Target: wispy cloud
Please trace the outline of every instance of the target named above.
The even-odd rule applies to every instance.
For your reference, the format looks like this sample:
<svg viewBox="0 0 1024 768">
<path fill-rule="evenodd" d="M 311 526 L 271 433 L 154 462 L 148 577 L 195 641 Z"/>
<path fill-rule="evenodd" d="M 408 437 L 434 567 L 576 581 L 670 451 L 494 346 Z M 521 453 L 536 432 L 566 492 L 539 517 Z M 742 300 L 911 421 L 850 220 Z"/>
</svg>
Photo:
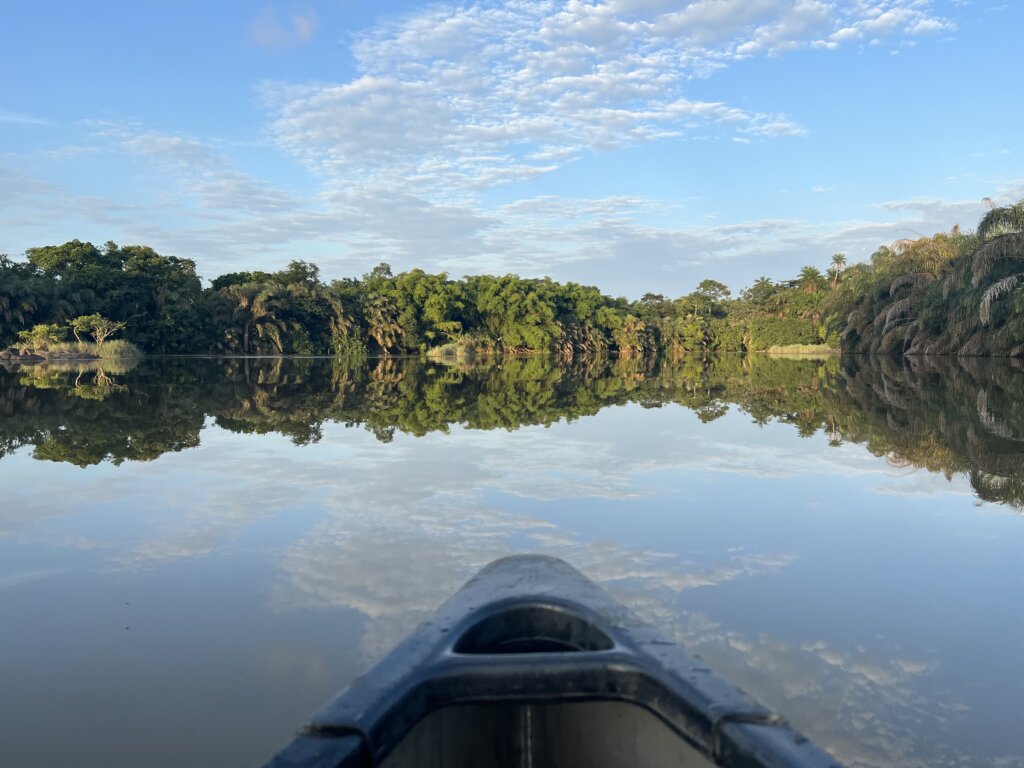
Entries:
<svg viewBox="0 0 1024 768">
<path fill-rule="evenodd" d="M 22 113 L 12 111 L 0 108 L 0 124 L 34 125 L 39 126 L 50 124 L 50 120 Z"/>
<path fill-rule="evenodd" d="M 318 14 L 312 9 L 291 14 L 283 22 L 274 8 L 267 8 L 249 26 L 249 39 L 256 45 L 270 49 L 281 49 L 306 44 L 312 41 L 317 29 L 319 21 Z"/>
</svg>

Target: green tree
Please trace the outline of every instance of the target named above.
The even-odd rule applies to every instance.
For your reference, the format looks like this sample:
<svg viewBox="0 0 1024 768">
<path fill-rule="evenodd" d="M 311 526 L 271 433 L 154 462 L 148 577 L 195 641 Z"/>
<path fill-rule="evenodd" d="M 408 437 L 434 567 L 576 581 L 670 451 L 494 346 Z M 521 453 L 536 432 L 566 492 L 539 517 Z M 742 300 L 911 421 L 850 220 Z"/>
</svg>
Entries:
<svg viewBox="0 0 1024 768">
<path fill-rule="evenodd" d="M 755 310 L 767 313 L 773 308 L 773 299 L 779 291 L 779 288 L 769 277 L 763 276 L 757 279 L 752 285 L 741 293 L 741 300 L 752 306 Z"/>
<path fill-rule="evenodd" d="M 45 351 L 52 345 L 64 341 L 66 337 L 66 328 L 55 324 L 37 324 L 30 329 L 18 332 L 18 338 L 23 348 L 29 348 L 39 351 Z"/>
<path fill-rule="evenodd" d="M 832 256 L 831 264 L 832 282 L 832 289 L 835 290 L 841 273 L 846 266 L 847 262 L 845 254 L 841 253 L 837 253 Z"/>
<path fill-rule="evenodd" d="M 71 327 L 77 340 L 81 342 L 80 334 L 84 332 L 92 336 L 97 346 L 102 346 L 107 339 L 126 327 L 126 323 L 122 321 L 114 321 L 97 314 L 75 317 L 71 322 Z"/>
<path fill-rule="evenodd" d="M 815 293 L 822 290 L 825 283 L 824 277 L 819 269 L 813 266 L 804 266 L 800 272 L 797 281 L 798 286 L 800 290 L 806 293 Z"/>
<path fill-rule="evenodd" d="M 730 290 L 725 284 L 715 280 L 709 279 L 705 279 L 700 282 L 694 294 L 707 307 L 707 311 L 709 315 L 714 313 L 720 304 L 730 298 L 731 294 Z"/>
</svg>

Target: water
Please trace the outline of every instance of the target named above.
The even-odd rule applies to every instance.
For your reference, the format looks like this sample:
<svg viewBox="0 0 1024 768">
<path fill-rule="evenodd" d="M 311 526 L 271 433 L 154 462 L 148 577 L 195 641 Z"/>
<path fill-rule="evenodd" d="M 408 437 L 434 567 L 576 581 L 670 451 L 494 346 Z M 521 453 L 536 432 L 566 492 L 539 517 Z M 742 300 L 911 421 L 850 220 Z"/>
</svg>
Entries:
<svg viewBox="0 0 1024 768">
<path fill-rule="evenodd" d="M 486 562 L 510 552 L 543 552 L 563 557 L 852 766 L 1024 766 L 1021 588 L 1024 584 L 1024 371 L 1008 361 L 787 360 L 759 358 L 653 364 L 625 361 L 564 367 L 533 357 L 475 366 L 393 360 L 348 367 L 328 360 L 152 360 L 131 369 L 59 366 L 0 370 L 0 750 L 5 766 L 252 765 L 268 757 L 311 712 L 401 638 Z"/>
</svg>

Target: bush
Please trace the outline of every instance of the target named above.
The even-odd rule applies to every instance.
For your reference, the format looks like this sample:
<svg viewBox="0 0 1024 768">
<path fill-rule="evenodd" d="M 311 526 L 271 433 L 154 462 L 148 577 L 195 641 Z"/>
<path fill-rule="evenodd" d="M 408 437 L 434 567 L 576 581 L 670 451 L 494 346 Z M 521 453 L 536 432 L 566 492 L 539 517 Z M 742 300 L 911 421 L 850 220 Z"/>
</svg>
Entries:
<svg viewBox="0 0 1024 768">
<path fill-rule="evenodd" d="M 46 351 L 53 353 L 70 353 L 86 357 L 97 356 L 104 359 L 132 359 L 144 357 L 144 353 L 135 345 L 125 340 L 111 340 L 100 345 L 84 342 L 66 342 L 51 344 Z"/>
<path fill-rule="evenodd" d="M 67 329 L 56 324 L 37 324 L 31 330 L 18 331 L 19 346 L 24 349 L 30 348 L 39 351 L 49 350 L 60 344 L 67 335 Z"/>
<path fill-rule="evenodd" d="M 750 343 L 750 349 L 755 352 L 773 347 L 779 347 L 797 344 L 816 345 L 821 341 L 816 324 L 809 320 L 797 318 L 758 317 L 751 320 Z"/>
<path fill-rule="evenodd" d="M 744 334 L 746 329 L 743 323 L 726 319 L 714 318 L 709 322 L 711 339 L 710 346 L 713 350 L 724 352 L 740 352 L 745 350 Z"/>
<path fill-rule="evenodd" d="M 134 344 L 126 340 L 117 339 L 105 342 L 99 346 L 96 352 L 102 358 L 106 359 L 121 358 L 136 358 L 144 356 L 142 350 Z"/>
</svg>

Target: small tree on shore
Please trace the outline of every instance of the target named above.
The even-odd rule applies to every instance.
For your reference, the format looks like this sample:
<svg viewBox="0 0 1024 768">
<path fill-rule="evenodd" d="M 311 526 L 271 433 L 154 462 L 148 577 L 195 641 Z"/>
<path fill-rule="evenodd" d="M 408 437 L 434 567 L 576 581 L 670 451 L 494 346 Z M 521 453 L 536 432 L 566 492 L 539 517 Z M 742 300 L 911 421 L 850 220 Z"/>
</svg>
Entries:
<svg viewBox="0 0 1024 768">
<path fill-rule="evenodd" d="M 105 341 L 117 332 L 126 327 L 126 323 L 122 321 L 115 321 L 105 318 L 98 314 L 75 317 L 71 322 L 71 327 L 76 339 L 81 343 L 82 341 L 80 334 L 84 332 L 92 336 L 98 346 L 102 345 Z"/>
<path fill-rule="evenodd" d="M 30 348 L 38 350 L 47 350 L 51 344 L 60 343 L 66 338 L 66 328 L 56 324 L 38 324 L 30 329 L 18 332 L 18 338 L 22 348 Z"/>
</svg>

